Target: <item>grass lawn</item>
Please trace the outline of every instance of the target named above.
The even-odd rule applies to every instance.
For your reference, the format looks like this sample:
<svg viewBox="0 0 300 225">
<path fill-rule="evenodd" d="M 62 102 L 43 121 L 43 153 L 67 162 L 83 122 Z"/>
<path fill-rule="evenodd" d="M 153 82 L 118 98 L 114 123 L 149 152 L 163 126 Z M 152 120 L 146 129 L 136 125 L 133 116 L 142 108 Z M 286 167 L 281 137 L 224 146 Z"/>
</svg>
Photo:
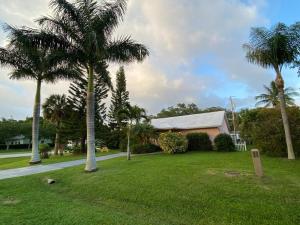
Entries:
<svg viewBox="0 0 300 225">
<path fill-rule="evenodd" d="M 30 153 L 31 151 L 31 149 L 10 149 L 8 150 L 0 150 L 0 155 L 3 154 L 11 154 L 26 153 Z"/>
<path fill-rule="evenodd" d="M 10 158 L 0 159 L 0 170 L 23 167 L 29 166 L 29 163 L 30 157 L 20 157 L 16 158 Z M 49 164 L 61 162 L 70 161 L 75 160 L 82 159 L 86 158 L 86 155 L 80 155 L 66 154 L 63 156 L 55 156 L 53 155 L 49 157 L 51 158 L 46 159 L 42 159 L 42 164 Z M 109 153 L 102 153 L 98 152 L 97 151 L 96 156 L 100 156 L 117 153 L 120 151 L 114 150 L 110 150 Z"/>
<path fill-rule="evenodd" d="M 97 163 L 100 169 L 94 173 L 87 173 L 83 172 L 84 165 L 58 171 L 24 177 L 9 179 L 0 181 L 0 224 L 47 225 L 106 225 L 111 224 L 130 225 L 134 224 L 141 225 L 195 225 L 249 225 L 296 225 L 300 224 L 300 161 L 290 161 L 283 159 L 263 157 L 263 161 L 266 177 L 260 179 L 253 176 L 252 162 L 248 151 L 240 153 L 190 153 L 179 155 L 151 155 L 134 157 L 132 161 L 128 161 L 124 158 L 119 158 Z M 234 177 L 226 176 L 225 171 L 232 171 L 241 172 L 240 176 Z M 48 186 L 46 179 L 50 177 L 56 179 L 57 183 Z"/>
</svg>

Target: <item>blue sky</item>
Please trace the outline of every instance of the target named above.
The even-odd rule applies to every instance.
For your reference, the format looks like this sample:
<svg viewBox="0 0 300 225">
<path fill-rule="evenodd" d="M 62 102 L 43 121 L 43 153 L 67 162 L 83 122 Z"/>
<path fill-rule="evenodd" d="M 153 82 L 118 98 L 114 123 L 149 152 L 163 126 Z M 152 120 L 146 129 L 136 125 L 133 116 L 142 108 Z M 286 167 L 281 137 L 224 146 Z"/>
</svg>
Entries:
<svg viewBox="0 0 300 225">
<path fill-rule="evenodd" d="M 268 84 L 274 77 L 273 71 L 262 69 L 254 65 L 250 65 L 246 60 L 244 51 L 241 47 L 248 39 L 250 28 L 258 26 L 270 26 L 280 21 L 289 24 L 300 21 L 299 15 L 300 1 L 292 0 L 172 0 L 155 0 L 149 1 L 129 0 L 128 8 L 125 20 L 116 32 L 116 36 L 125 35 L 131 35 L 133 39 L 143 43 L 150 49 L 150 57 L 140 64 L 135 63 L 125 66 L 128 85 L 132 102 L 146 108 L 148 112 L 154 114 L 164 107 L 170 106 L 180 102 L 189 103 L 193 102 L 203 107 L 218 106 L 229 107 L 229 96 L 236 96 L 235 100 L 238 108 L 255 106 L 254 96 L 262 92 L 264 84 Z M 31 81 L 12 81 L 8 79 L 9 69 L 0 67 L 0 117 L 11 117 L 20 119 L 31 115 L 35 89 L 35 83 Z M 32 21 L 41 15 L 50 13 L 48 6 L 48 0 L 33 0 L 29 1 L 19 0 L 0 0 L 0 21 L 4 21 L 18 26 L 23 25 L 34 26 Z M 52 94 L 58 94 L 67 93 L 69 82 L 60 82 L 54 85 L 43 85 L 42 100 Z M 286 85 L 299 89 L 300 83 L 296 70 L 285 69 L 283 73 L 286 81 Z M 0 45 L 5 46 L 6 37 L 3 32 L 0 32 Z M 120 65 L 111 64 L 110 69 L 113 78 L 116 71 Z M 300 104 L 300 98 L 296 102 Z"/>
</svg>

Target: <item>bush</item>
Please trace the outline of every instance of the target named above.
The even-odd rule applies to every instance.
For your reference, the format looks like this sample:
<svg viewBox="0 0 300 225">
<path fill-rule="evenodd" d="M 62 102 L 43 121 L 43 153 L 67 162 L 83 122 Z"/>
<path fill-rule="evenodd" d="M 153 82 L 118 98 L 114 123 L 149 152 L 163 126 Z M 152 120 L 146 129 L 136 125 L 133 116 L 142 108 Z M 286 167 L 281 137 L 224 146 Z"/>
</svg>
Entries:
<svg viewBox="0 0 300 225">
<path fill-rule="evenodd" d="M 71 147 L 64 148 L 66 149 L 64 150 L 68 151 L 74 155 L 78 155 L 82 154 L 82 150 L 80 146 L 75 146 Z"/>
<path fill-rule="evenodd" d="M 161 133 L 158 140 L 159 144 L 161 148 L 164 152 L 172 154 L 177 153 L 183 153 L 187 151 L 187 140 L 185 136 L 179 133 L 167 132 L 165 133 Z"/>
<path fill-rule="evenodd" d="M 188 150 L 191 151 L 210 151 L 213 149 L 211 140 L 210 139 L 207 133 L 190 133 L 186 135 L 186 137 L 188 141 Z"/>
<path fill-rule="evenodd" d="M 161 150 L 162 149 L 158 146 L 153 144 L 136 144 L 131 147 L 131 153 L 136 154 L 142 154 L 147 153 L 160 152 Z"/>
<path fill-rule="evenodd" d="M 242 137 L 246 138 L 252 142 L 255 147 L 262 151 L 261 152 L 271 156 L 278 156 L 280 157 L 287 156 L 287 149 L 281 113 L 279 108 L 257 108 L 259 109 L 248 110 L 244 110 L 241 115 L 241 124 L 240 128 Z M 287 110 L 292 138 L 293 145 L 296 157 L 300 155 L 300 109 L 297 107 L 288 107 Z"/>
<path fill-rule="evenodd" d="M 221 134 L 217 135 L 214 141 L 216 148 L 217 151 L 224 151 L 222 152 L 229 151 L 227 152 L 236 150 L 235 149 L 235 146 L 233 141 L 230 135 L 226 134 Z"/>
<path fill-rule="evenodd" d="M 152 125 L 145 123 L 138 123 L 132 127 L 132 136 L 134 136 L 138 144 L 147 144 L 151 143 L 152 138 L 153 139 L 157 139 L 158 138 L 158 134 Z"/>
<path fill-rule="evenodd" d="M 45 158 L 49 158 L 49 151 L 51 151 L 51 147 L 47 144 L 39 144 L 39 150 L 41 154 L 41 157 L 45 159 Z"/>
</svg>

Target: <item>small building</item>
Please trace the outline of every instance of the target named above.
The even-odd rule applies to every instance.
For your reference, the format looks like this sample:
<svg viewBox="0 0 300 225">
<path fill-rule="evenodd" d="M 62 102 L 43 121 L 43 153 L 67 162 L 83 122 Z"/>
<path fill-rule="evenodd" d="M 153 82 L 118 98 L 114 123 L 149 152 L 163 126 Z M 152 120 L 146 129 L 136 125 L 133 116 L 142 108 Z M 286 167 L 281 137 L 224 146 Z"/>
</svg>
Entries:
<svg viewBox="0 0 300 225">
<path fill-rule="evenodd" d="M 230 134 L 228 122 L 225 111 L 219 111 L 217 112 L 213 112 L 196 114 L 181 116 L 172 117 L 166 118 L 152 119 L 151 122 L 155 129 L 161 132 L 171 131 L 176 132 L 180 132 L 184 134 L 199 132 L 207 133 L 212 141 L 218 134 L 223 133 Z"/>
<path fill-rule="evenodd" d="M 12 145 L 16 146 L 19 145 L 27 145 L 31 144 L 31 140 L 28 138 L 27 138 L 23 135 L 19 135 L 14 137 L 13 137 L 6 140 L 5 143 L 7 147 L 8 150 L 9 148 L 9 146 Z M 39 140 L 39 144 L 43 143 L 47 144 L 51 144 L 54 142 L 50 139 L 44 138 L 42 138 Z"/>
</svg>

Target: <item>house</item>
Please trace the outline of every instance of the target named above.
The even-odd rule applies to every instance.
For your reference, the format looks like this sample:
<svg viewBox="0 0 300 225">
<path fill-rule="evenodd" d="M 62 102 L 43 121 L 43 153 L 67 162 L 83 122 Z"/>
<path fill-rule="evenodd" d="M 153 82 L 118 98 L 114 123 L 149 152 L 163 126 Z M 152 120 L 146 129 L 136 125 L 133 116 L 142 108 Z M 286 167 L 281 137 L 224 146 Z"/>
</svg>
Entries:
<svg viewBox="0 0 300 225">
<path fill-rule="evenodd" d="M 229 127 L 225 111 L 219 111 L 217 112 L 211 112 L 207 113 L 195 114 L 183 116 L 179 116 L 166 118 L 152 119 L 151 122 L 155 129 L 161 132 L 169 131 L 180 132 L 184 134 L 199 132 L 207 133 L 212 141 L 218 134 L 223 133 L 230 134 Z"/>
<path fill-rule="evenodd" d="M 13 137 L 6 140 L 5 143 L 7 147 L 8 150 L 9 148 L 9 146 L 12 145 L 27 145 L 31 144 L 31 140 L 28 138 L 27 138 L 23 135 L 19 135 L 14 137 Z M 40 145 L 42 143 L 48 144 L 52 144 L 54 142 L 50 139 L 44 138 L 41 138 L 39 141 Z"/>
</svg>

